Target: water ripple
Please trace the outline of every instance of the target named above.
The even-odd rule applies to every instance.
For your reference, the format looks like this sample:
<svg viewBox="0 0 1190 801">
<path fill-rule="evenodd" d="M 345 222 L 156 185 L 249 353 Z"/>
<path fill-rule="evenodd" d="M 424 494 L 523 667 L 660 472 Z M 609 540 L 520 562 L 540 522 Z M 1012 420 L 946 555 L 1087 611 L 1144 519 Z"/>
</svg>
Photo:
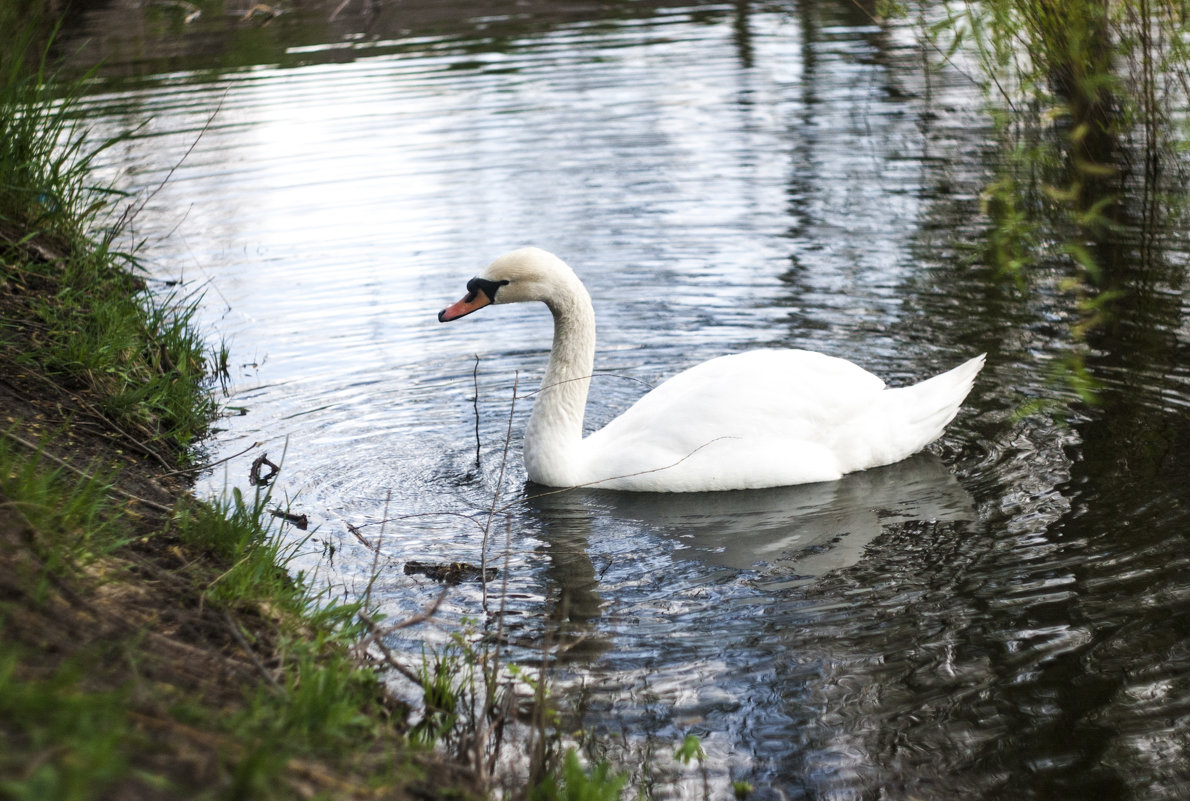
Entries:
<svg viewBox="0 0 1190 801">
<path fill-rule="evenodd" d="M 406 23 L 317 39 L 295 29 L 271 62 L 213 72 L 183 59 L 144 81 L 98 85 L 86 108 L 99 133 L 135 132 L 105 153 L 103 171 L 129 192 L 154 192 L 131 228 L 153 273 L 204 295 L 199 322 L 232 346 L 231 416 L 211 448 L 216 458 L 258 442 L 284 469 L 273 492 L 314 524 L 293 566 L 349 597 L 367 591 L 394 618 L 416 614 L 440 594 L 435 581 L 402 571 L 408 561 L 491 563 L 500 569 L 501 611 L 516 659 L 539 660 L 542 643 L 559 643 L 558 702 L 623 764 L 657 769 L 656 797 L 703 797 L 699 778 L 655 755 L 697 732 L 716 788 L 746 778 L 763 798 L 948 797 L 1086 797 L 1104 787 L 1171 800 L 1185 787 L 1189 586 L 1185 551 L 1190 304 L 1173 281 L 1154 288 L 1151 313 L 1085 342 L 1086 363 L 1101 384 L 1101 405 L 1087 408 L 1050 370 L 1073 352 L 1070 305 L 1056 269 L 1024 297 L 1005 291 L 969 261 L 985 244 L 976 205 L 991 171 L 981 101 L 964 81 L 921 72 L 915 43 L 902 31 L 878 29 L 852 6 L 620 5 L 594 20 L 554 3 L 503 16 L 408 2 Z M 543 309 L 502 308 L 444 327 L 434 317 L 496 253 L 530 241 L 563 254 L 586 280 L 596 304 L 600 339 L 588 424 L 600 426 L 669 374 L 711 356 L 756 346 L 806 347 L 845 356 L 903 385 L 985 350 L 990 359 L 965 409 L 927 456 L 827 485 L 690 498 L 579 492 L 546 495 L 526 483 L 516 447 L 550 343 L 550 315 Z M 401 634 L 410 650 L 445 641 L 465 617 L 486 620 L 480 584 L 451 587 L 433 625 Z M 253 452 L 213 471 L 200 491 L 246 486 Z M 1187 249 L 1171 234 L 1171 261 Z"/>
</svg>

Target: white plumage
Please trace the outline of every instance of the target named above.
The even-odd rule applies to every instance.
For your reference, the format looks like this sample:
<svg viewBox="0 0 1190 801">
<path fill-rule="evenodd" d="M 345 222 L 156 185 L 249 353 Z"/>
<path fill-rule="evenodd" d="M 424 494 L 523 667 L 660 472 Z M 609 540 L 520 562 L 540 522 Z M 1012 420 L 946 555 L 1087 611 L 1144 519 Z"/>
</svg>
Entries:
<svg viewBox="0 0 1190 801">
<path fill-rule="evenodd" d="M 759 350 L 715 358 L 691 368 L 662 383 L 602 429 L 582 438 L 582 423 L 593 365 L 595 341 L 594 313 L 587 292 L 573 271 L 555 256 L 537 248 L 523 248 L 501 256 L 468 285 L 468 296 L 439 313 L 442 321 L 453 320 L 491 303 L 542 301 L 552 310 L 556 329 L 549 363 L 525 433 L 524 458 L 530 480 L 553 487 L 588 486 L 619 490 L 681 492 L 760 488 L 834 480 L 848 473 L 901 461 L 937 439 L 957 412 L 985 361 L 983 354 L 917 385 L 888 389 L 880 378 L 845 360 L 803 350 Z"/>
</svg>

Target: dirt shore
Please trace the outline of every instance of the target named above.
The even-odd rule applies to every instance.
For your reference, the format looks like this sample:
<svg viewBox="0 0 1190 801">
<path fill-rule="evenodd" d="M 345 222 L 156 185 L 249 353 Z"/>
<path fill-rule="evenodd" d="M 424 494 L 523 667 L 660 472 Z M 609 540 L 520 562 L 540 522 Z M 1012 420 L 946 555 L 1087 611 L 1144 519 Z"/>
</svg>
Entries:
<svg viewBox="0 0 1190 801">
<path fill-rule="evenodd" d="M 0 487 L 0 620 L 5 646 L 0 656 L 0 689 L 17 687 L 0 706 L 0 738 L 8 754 L 0 759 L 0 796 L 16 786 L 26 793 L 47 782 L 71 792 L 37 797 L 141 799 L 163 798 L 427 798 L 475 796 L 477 786 L 460 770 L 407 748 L 403 735 L 407 711 L 386 696 L 379 681 L 373 681 L 360 709 L 362 739 L 348 748 L 307 749 L 270 772 L 253 772 L 253 761 L 270 757 L 268 737 L 238 734 L 227 723 L 250 714 L 254 698 L 298 692 L 287 684 L 287 638 L 306 624 L 266 601 L 213 602 L 208 590 L 232 568 L 226 557 L 178 535 L 176 521 L 193 502 L 178 458 L 113 421 L 83 381 L 74 385 L 18 357 L 32 348 L 44 331 L 35 310 L 56 288 L 42 277 L 57 255 L 49 244 L 32 241 L 19 245 L 27 262 L 43 269 L 26 271 L 19 260 L 5 257 L 0 267 L 0 444 L 15 462 L 42 474 L 56 473 L 61 484 L 97 486 L 106 497 L 105 512 L 88 526 L 118 518 L 124 534 L 119 547 L 80 559 L 76 552 L 61 559 L 27 507 Z M 82 728 L 107 725 L 113 739 L 96 753 L 77 742 Z M 81 702 L 95 719 L 55 721 Z M 19 238 L 0 230 L 8 254 Z M 342 643 L 327 646 L 329 655 L 342 660 Z M 260 776 L 282 776 L 269 787 Z"/>
</svg>

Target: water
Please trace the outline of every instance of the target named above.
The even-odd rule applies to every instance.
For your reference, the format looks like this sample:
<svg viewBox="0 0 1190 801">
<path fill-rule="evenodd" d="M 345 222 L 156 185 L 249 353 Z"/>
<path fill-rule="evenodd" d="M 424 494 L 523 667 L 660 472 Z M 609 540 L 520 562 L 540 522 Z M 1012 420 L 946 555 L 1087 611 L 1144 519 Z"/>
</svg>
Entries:
<svg viewBox="0 0 1190 801">
<path fill-rule="evenodd" d="M 98 6 L 72 20 L 61 50 L 108 61 L 86 105 L 98 133 L 135 132 L 106 154 L 105 174 L 148 200 L 131 226 L 154 277 L 203 294 L 200 325 L 231 345 L 233 373 L 211 459 L 239 454 L 199 482 L 203 494 L 246 487 L 250 463 L 263 452 L 285 464 L 274 493 L 313 524 L 295 567 L 349 597 L 370 590 L 390 616 L 411 616 L 437 598 L 440 585 L 401 569 L 407 561 L 479 563 L 486 510 L 498 505 L 488 554 L 506 587 L 504 625 L 530 661 L 545 637 L 556 645 L 558 697 L 597 735 L 593 748 L 635 771 L 647 756 L 657 796 L 702 796 L 702 777 L 668 757 L 688 732 L 701 737 L 714 798 L 730 797 L 729 779 L 750 781 L 760 798 L 1185 798 L 1190 778 L 1190 559 L 1186 545 L 1190 440 L 1186 242 L 1176 218 L 1140 220 L 1109 254 L 1125 275 L 1142 274 L 1116 320 L 1091 336 L 1087 365 L 1104 384 L 1099 407 L 1075 404 L 1066 419 L 1018 413 L 1035 399 L 1077 400 L 1050 372 L 1073 349 L 1071 300 L 1052 265 L 1029 294 L 1000 289 L 977 261 L 985 230 L 977 197 L 993 176 L 995 148 L 978 93 L 958 75 L 925 75 L 910 33 L 881 31 L 856 4 L 456 4 L 378 6 L 299 4 L 262 27 L 210 9 L 189 24 L 174 6 L 149 6 L 132 26 L 126 10 Z M 493 256 L 528 242 L 560 253 L 588 283 L 601 330 L 587 426 L 597 428 L 666 376 L 706 358 L 757 346 L 805 347 L 847 357 L 896 384 L 917 380 L 985 350 L 989 361 L 964 411 L 926 456 L 827 485 L 688 497 L 579 492 L 541 496 L 525 484 L 516 443 L 550 343 L 545 309 L 501 306 L 444 327 L 434 317 Z M 479 584 L 461 583 L 416 637 L 439 643 L 466 617 L 484 619 Z M 512 459 L 502 460 L 511 419 Z"/>
</svg>

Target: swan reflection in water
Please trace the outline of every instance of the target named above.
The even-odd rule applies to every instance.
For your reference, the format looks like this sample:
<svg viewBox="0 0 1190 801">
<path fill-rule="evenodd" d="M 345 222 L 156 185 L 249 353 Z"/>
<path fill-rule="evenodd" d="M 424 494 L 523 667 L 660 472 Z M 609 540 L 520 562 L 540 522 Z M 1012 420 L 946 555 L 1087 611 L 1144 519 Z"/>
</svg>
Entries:
<svg viewBox="0 0 1190 801">
<path fill-rule="evenodd" d="M 525 485 L 526 504 L 539 520 L 552 602 L 550 615 L 558 624 L 585 630 L 588 638 L 600 615 L 599 577 L 587 545 L 593 528 L 613 528 L 644 543 L 671 540 L 670 557 L 739 571 L 778 564 L 780 576 L 764 585 L 772 590 L 805 584 L 827 573 L 853 566 L 887 526 L 915 522 L 954 522 L 975 520 L 974 501 L 940 459 L 927 452 L 895 464 L 848 475 L 836 481 L 768 489 L 705 493 L 626 493 L 603 490 L 552 490 L 532 484 Z"/>
</svg>

